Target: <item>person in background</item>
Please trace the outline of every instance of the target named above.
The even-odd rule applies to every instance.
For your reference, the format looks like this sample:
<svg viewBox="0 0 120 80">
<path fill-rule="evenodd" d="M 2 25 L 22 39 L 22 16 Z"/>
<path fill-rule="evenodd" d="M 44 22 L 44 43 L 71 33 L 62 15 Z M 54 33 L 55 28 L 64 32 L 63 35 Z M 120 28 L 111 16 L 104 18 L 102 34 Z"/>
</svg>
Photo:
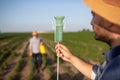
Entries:
<svg viewBox="0 0 120 80">
<path fill-rule="evenodd" d="M 58 56 L 63 59 L 63 60 L 68 62 L 75 66 L 80 72 L 89 78 L 93 80 L 120 80 L 120 0 L 83 0 L 86 5 L 91 9 L 93 17 L 91 21 L 91 25 L 93 26 L 94 34 L 94 38 L 97 40 L 107 43 L 110 47 L 109 51 L 105 52 L 104 53 L 105 58 L 106 60 L 102 65 L 90 64 L 89 64 L 85 62 L 79 58 L 73 55 L 65 45 L 61 44 L 55 46 L 55 48 L 57 55 Z"/>
<path fill-rule="evenodd" d="M 38 71 L 39 73 L 39 67 L 41 67 L 42 63 L 42 57 L 40 53 L 40 49 L 39 48 L 41 42 L 42 44 L 42 40 L 38 37 L 38 33 L 34 31 L 33 33 L 32 31 L 32 37 L 29 41 L 29 56 L 32 56 L 33 58 L 34 63 L 36 68 Z"/>
</svg>

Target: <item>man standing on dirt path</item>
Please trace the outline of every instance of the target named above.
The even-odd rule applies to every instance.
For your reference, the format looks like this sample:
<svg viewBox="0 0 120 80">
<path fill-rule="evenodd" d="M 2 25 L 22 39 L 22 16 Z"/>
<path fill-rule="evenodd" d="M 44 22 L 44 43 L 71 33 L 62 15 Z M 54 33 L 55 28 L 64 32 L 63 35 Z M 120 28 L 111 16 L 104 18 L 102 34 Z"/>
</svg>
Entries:
<svg viewBox="0 0 120 80">
<path fill-rule="evenodd" d="M 64 60 L 70 63 L 76 67 L 80 72 L 89 78 L 93 80 L 120 80 L 120 0 L 83 0 L 88 7 L 90 7 L 91 10 L 93 15 L 93 20 L 92 18 L 91 24 L 93 27 L 93 28 L 95 35 L 95 39 L 106 43 L 110 46 L 110 50 L 106 52 L 104 52 L 104 57 L 105 55 L 106 60 L 102 65 L 98 65 L 94 64 L 95 65 L 89 64 L 87 63 L 77 57 L 73 55 L 72 54 L 67 47 L 62 44 L 57 44 L 55 47 L 57 55 L 63 59 Z"/>
<path fill-rule="evenodd" d="M 41 67 L 42 63 L 42 55 L 40 54 L 40 50 L 39 47 L 41 42 L 42 44 L 42 40 L 38 37 L 38 33 L 36 32 L 32 32 L 32 36 L 34 36 L 30 39 L 29 44 L 29 56 L 32 56 L 34 61 L 35 66 L 39 73 L 39 67 Z"/>
</svg>

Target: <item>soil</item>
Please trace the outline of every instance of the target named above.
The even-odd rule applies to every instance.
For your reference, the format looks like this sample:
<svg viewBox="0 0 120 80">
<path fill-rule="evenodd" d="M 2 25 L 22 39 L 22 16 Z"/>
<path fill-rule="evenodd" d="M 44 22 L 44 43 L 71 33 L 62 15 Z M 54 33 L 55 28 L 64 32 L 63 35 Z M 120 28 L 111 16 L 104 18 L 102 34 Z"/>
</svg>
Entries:
<svg viewBox="0 0 120 80">
<path fill-rule="evenodd" d="M 47 58 L 47 65 L 42 64 L 42 67 L 38 68 L 41 70 L 39 72 L 36 70 L 34 74 L 34 78 L 35 76 L 34 80 L 57 80 L 56 74 L 57 72 L 56 68 L 57 70 L 57 65 L 55 60 L 53 59 L 49 53 L 49 51 L 46 58 Z M 70 64 L 68 63 L 66 63 L 62 61 L 60 64 L 59 80 L 89 80 L 89 79 L 85 77 L 75 68 Z M 8 66 L 7 70 L 6 68 L 3 72 L 0 72 L 0 80 L 9 80 L 10 75 L 14 73 L 14 68 L 16 63 L 20 58 L 19 53 L 22 53 L 26 46 L 27 46 L 27 42 L 25 42 L 21 45 L 23 46 L 25 46 L 20 49 L 21 50 L 16 50 L 18 54 L 19 55 L 15 57 L 9 62 Z M 18 76 L 16 80 L 28 80 L 28 76 L 30 72 L 30 67 L 28 62 L 29 60 L 28 51 L 27 51 L 25 56 L 23 60 L 23 64 L 22 69 L 21 71 L 17 73 L 17 77 Z M 49 74 L 47 67 L 48 64 L 52 70 L 50 71 L 52 71 L 52 75 Z M 64 69 L 66 68 L 69 70 Z"/>
</svg>

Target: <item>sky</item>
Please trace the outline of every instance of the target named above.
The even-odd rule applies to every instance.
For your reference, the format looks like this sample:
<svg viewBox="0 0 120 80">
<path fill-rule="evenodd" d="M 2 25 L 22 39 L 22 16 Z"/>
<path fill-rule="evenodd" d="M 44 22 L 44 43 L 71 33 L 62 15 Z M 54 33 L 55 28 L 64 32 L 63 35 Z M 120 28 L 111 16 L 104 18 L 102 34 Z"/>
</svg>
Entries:
<svg viewBox="0 0 120 80">
<path fill-rule="evenodd" d="M 64 23 L 64 31 L 79 31 L 83 29 L 92 29 L 90 22 L 92 17 L 90 9 L 84 4 L 82 0 L 0 0 L 0 31 L 3 32 L 26 32 L 37 31 L 41 32 L 52 31 L 55 29 L 55 21 L 54 16 L 65 16 Z"/>
</svg>

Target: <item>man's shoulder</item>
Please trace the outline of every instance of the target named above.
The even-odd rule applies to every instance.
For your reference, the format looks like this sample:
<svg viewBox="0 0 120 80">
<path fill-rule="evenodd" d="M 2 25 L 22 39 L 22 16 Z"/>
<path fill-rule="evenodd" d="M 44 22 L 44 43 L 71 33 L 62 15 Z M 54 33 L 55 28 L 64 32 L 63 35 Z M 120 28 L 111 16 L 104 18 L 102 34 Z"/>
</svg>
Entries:
<svg viewBox="0 0 120 80">
<path fill-rule="evenodd" d="M 108 64 L 108 65 L 105 70 L 103 75 L 102 76 L 101 80 L 120 80 L 120 75 L 119 77 L 120 73 L 120 55 L 115 58 L 109 63 Z"/>
<path fill-rule="evenodd" d="M 41 37 L 37 38 L 41 41 L 42 41 L 42 38 Z"/>
<path fill-rule="evenodd" d="M 120 67 L 120 53 L 118 56 L 113 59 L 113 63 L 119 65 Z"/>
<path fill-rule="evenodd" d="M 108 69 L 114 69 L 112 70 L 117 69 L 120 71 L 120 55 L 119 55 L 113 59 L 110 63 Z"/>
</svg>

